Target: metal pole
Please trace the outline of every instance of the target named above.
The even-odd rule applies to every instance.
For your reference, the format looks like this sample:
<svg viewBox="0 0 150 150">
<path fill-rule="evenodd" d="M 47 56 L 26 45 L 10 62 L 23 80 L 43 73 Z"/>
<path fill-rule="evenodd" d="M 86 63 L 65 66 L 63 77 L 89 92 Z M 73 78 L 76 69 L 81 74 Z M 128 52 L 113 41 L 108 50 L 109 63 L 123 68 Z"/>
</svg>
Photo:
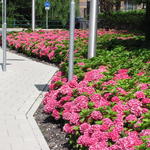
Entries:
<svg viewBox="0 0 150 150">
<path fill-rule="evenodd" d="M 46 29 L 48 29 L 48 10 L 46 10 Z"/>
<path fill-rule="evenodd" d="M 6 37 L 7 31 L 5 30 L 7 30 L 6 15 L 6 0 L 2 0 L 2 42 L 3 56 L 3 71 L 6 71 L 6 50 L 7 46 Z"/>
<path fill-rule="evenodd" d="M 95 56 L 96 54 L 96 43 L 97 27 L 97 5 L 98 7 L 97 2 L 97 0 L 91 0 L 90 5 L 90 15 L 89 30 L 89 35 L 88 50 L 88 58 L 91 58 Z"/>
<path fill-rule="evenodd" d="M 74 37 L 75 23 L 75 1 L 73 0 L 71 0 L 70 7 L 70 38 L 69 53 L 69 68 L 68 79 L 69 81 L 73 79 L 73 75 L 74 61 Z"/>
<path fill-rule="evenodd" d="M 35 0 L 32 0 L 32 29 L 34 32 L 35 28 Z"/>
</svg>

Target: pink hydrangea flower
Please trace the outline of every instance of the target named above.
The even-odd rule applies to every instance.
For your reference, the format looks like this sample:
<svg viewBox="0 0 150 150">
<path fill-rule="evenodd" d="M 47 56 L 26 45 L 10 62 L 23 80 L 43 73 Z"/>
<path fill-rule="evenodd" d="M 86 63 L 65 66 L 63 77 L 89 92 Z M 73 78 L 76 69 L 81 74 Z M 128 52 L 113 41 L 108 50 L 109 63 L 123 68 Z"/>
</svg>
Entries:
<svg viewBox="0 0 150 150">
<path fill-rule="evenodd" d="M 95 93 L 95 89 L 94 88 L 90 86 L 89 87 L 87 86 L 83 86 L 85 87 L 78 88 L 78 90 L 80 94 L 85 93 L 90 94 L 90 95 L 94 93 Z"/>
<path fill-rule="evenodd" d="M 140 99 L 145 98 L 145 96 L 144 92 L 140 91 L 137 91 L 135 94 L 136 98 Z"/>
<path fill-rule="evenodd" d="M 141 76 L 145 74 L 145 72 L 140 72 L 136 75 Z"/>
<path fill-rule="evenodd" d="M 57 112 L 56 108 L 54 111 L 53 109 L 52 115 L 56 120 L 60 119 L 60 115 L 58 110 Z"/>
<path fill-rule="evenodd" d="M 75 106 L 76 104 L 76 106 L 79 110 L 79 111 L 83 109 L 87 109 L 88 107 L 88 101 L 89 101 L 87 97 L 85 96 L 78 96 L 73 102 Z"/>
<path fill-rule="evenodd" d="M 114 94 L 112 93 L 106 93 L 106 95 L 105 93 L 103 97 L 106 99 L 107 99 L 112 95 Z"/>
<path fill-rule="evenodd" d="M 128 69 L 120 69 L 117 74 L 114 75 L 114 80 L 128 79 L 132 78 L 126 73 L 128 73 Z"/>
<path fill-rule="evenodd" d="M 102 86 L 111 85 L 116 85 L 116 81 L 112 80 L 108 80 L 110 81 L 103 82 L 102 85 Z"/>
<path fill-rule="evenodd" d="M 150 129 L 145 129 L 141 131 L 140 136 L 150 136 Z"/>
<path fill-rule="evenodd" d="M 114 111 L 119 113 L 120 114 L 124 114 L 124 110 L 125 111 L 129 110 L 129 107 L 125 104 L 119 103 L 115 105 L 112 109 Z"/>
<path fill-rule="evenodd" d="M 109 132 L 109 137 L 112 141 L 116 142 L 120 137 L 120 136 L 119 132 L 115 129 L 112 130 L 114 131 Z"/>
<path fill-rule="evenodd" d="M 118 87 L 117 89 L 119 93 L 119 94 L 123 95 L 127 95 L 128 93 L 122 88 Z"/>
<path fill-rule="evenodd" d="M 64 86 L 63 84 L 59 90 L 60 92 L 61 93 L 65 95 L 67 94 L 67 95 L 71 96 L 72 94 L 72 88 L 68 87 L 70 86 L 66 84 Z"/>
<path fill-rule="evenodd" d="M 91 126 L 91 125 L 85 122 L 86 123 L 84 123 L 80 125 L 80 129 L 81 133 L 83 133 L 88 130 Z"/>
<path fill-rule="evenodd" d="M 141 139 L 140 140 L 137 134 L 138 133 L 133 132 L 134 133 L 130 133 L 128 137 L 120 138 L 116 143 L 122 148 L 120 149 L 125 149 L 123 150 L 128 149 L 134 148 L 134 147 L 142 144 L 143 143 Z"/>
<path fill-rule="evenodd" d="M 90 116 L 92 119 L 97 120 L 101 120 L 103 117 L 101 113 L 99 112 L 101 111 L 93 111 Z"/>
<path fill-rule="evenodd" d="M 78 113 L 72 112 L 69 119 L 70 123 L 75 124 L 75 125 L 79 123 L 80 115 Z"/>
<path fill-rule="evenodd" d="M 107 71 L 107 67 L 105 66 L 100 66 L 98 70 L 101 72 L 106 72 Z"/>
<path fill-rule="evenodd" d="M 52 51 L 47 55 L 50 61 L 55 55 L 55 52 L 53 51 Z"/>
<path fill-rule="evenodd" d="M 73 127 L 68 123 L 64 125 L 63 130 L 64 132 L 68 133 L 72 133 L 73 131 Z"/>
<path fill-rule="evenodd" d="M 86 73 L 85 72 L 85 76 L 84 80 L 89 81 L 90 81 L 101 79 L 105 77 L 103 76 L 105 75 L 101 74 L 101 70 L 97 70 L 99 69 L 95 70 L 97 69 L 90 71 Z"/>
<path fill-rule="evenodd" d="M 85 81 L 83 80 L 79 82 L 78 88 L 84 87 L 88 87 L 87 86 L 89 82 L 87 81 Z"/>
<path fill-rule="evenodd" d="M 111 101 L 114 102 L 119 102 L 120 100 L 120 98 L 116 96 L 115 96 L 111 98 Z"/>
<path fill-rule="evenodd" d="M 56 100 L 52 99 L 51 100 L 47 102 L 47 103 L 44 107 L 44 112 L 49 113 L 55 110 L 55 108 L 58 106 L 58 102 Z"/>
<path fill-rule="evenodd" d="M 71 100 L 71 96 L 64 96 L 66 97 L 62 97 L 60 101 L 64 102 L 69 101 Z"/>
<path fill-rule="evenodd" d="M 84 62 L 80 62 L 78 63 L 77 64 L 77 65 L 82 66 L 86 65 L 85 64 Z"/>
<path fill-rule="evenodd" d="M 148 84 L 145 84 L 143 83 L 139 85 L 142 91 L 143 90 L 148 89 L 149 88 Z"/>
<path fill-rule="evenodd" d="M 121 74 L 125 74 L 128 73 L 128 69 L 121 69 L 117 71 L 119 72 L 117 73 Z"/>
<path fill-rule="evenodd" d="M 67 86 L 68 84 L 70 88 L 76 88 L 78 86 L 78 82 L 75 80 L 70 80 L 72 81 L 68 81 L 67 84 Z"/>
<path fill-rule="evenodd" d="M 71 112 L 64 110 L 62 114 L 63 119 L 68 120 L 70 120 Z"/>
<path fill-rule="evenodd" d="M 149 61 L 145 63 L 150 63 L 150 61 Z"/>
<path fill-rule="evenodd" d="M 137 117 L 135 115 L 131 114 L 127 116 L 126 119 L 128 121 L 136 121 L 137 119 Z"/>
<path fill-rule="evenodd" d="M 147 113 L 149 110 L 150 109 L 144 108 L 142 110 L 143 113 Z"/>
<path fill-rule="evenodd" d="M 107 125 L 109 128 L 114 125 L 113 121 L 112 120 L 108 118 L 105 118 L 101 121 L 103 121 L 103 126 L 104 124 Z"/>
<path fill-rule="evenodd" d="M 150 102 L 150 98 L 143 98 L 142 101 L 143 104 L 149 104 Z"/>
<path fill-rule="evenodd" d="M 91 100 L 94 104 L 95 108 L 98 108 L 102 106 L 107 106 L 111 104 L 99 94 L 95 94 L 90 97 Z"/>
<path fill-rule="evenodd" d="M 94 144 L 98 142 L 98 139 L 96 138 L 92 138 L 87 135 L 83 135 L 79 137 L 77 141 L 78 144 L 89 147 L 89 146 Z"/>
<path fill-rule="evenodd" d="M 106 141 L 102 141 L 104 142 L 98 142 L 94 144 L 89 147 L 89 150 L 109 150 L 109 147 L 108 149 Z"/>
<path fill-rule="evenodd" d="M 141 115 L 143 110 L 142 107 L 142 102 L 140 102 L 140 101 L 136 99 L 132 99 L 128 101 L 127 104 L 129 107 L 132 113 L 136 115 L 136 116 L 140 116 Z"/>
</svg>

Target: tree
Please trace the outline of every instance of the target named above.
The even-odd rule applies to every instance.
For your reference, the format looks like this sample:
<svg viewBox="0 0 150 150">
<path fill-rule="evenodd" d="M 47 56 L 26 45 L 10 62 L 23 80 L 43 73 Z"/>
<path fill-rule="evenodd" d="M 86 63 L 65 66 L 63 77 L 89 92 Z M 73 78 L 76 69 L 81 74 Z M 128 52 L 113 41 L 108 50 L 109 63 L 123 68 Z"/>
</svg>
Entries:
<svg viewBox="0 0 150 150">
<path fill-rule="evenodd" d="M 31 25 L 32 15 L 31 17 L 32 11 L 32 0 L 21 0 L 23 1 L 17 0 L 7 0 L 7 19 L 8 25 L 13 23 L 12 21 L 17 21 L 16 23 L 24 25 L 29 24 Z M 56 20 L 61 22 L 64 24 L 66 24 L 69 18 L 69 14 L 70 0 L 48 0 L 51 2 L 51 6 L 49 12 L 49 20 Z M 40 20 L 40 22 L 44 22 L 45 24 L 45 19 L 46 13 L 44 5 L 44 2 L 47 0 L 35 0 L 36 4 L 35 3 L 36 11 L 36 21 Z M 79 8 L 78 5 L 79 0 L 76 0 L 76 10 L 77 14 L 79 10 L 77 9 Z M 1 13 L 1 8 L 0 11 Z M 10 22 L 11 19 L 11 23 Z"/>
<path fill-rule="evenodd" d="M 121 5 L 121 1 L 119 0 L 115 0 L 115 5 L 116 11 L 120 11 Z"/>
<path fill-rule="evenodd" d="M 110 14 L 113 10 L 114 1 L 112 0 L 99 0 L 100 8 L 101 8 L 101 12 L 103 12 L 107 14 Z"/>
<path fill-rule="evenodd" d="M 144 30 L 147 42 L 148 41 L 150 41 L 150 0 L 135 0 L 135 2 L 140 3 L 138 4 L 145 3 L 146 7 L 145 13 L 144 26 Z"/>
<path fill-rule="evenodd" d="M 150 0 L 146 0 L 146 10 L 145 23 L 145 32 L 146 40 L 149 41 L 150 41 Z"/>
</svg>

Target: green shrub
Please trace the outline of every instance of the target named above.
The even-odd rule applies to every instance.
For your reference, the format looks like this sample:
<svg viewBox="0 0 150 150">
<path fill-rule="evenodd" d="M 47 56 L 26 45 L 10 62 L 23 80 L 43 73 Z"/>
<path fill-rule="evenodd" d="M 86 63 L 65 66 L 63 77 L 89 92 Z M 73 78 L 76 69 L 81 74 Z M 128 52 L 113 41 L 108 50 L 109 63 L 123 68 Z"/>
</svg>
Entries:
<svg viewBox="0 0 150 150">
<path fill-rule="evenodd" d="M 98 26 L 103 28 L 107 28 L 122 29 L 134 31 L 138 31 L 142 32 L 143 30 L 143 25 L 145 13 L 146 12 L 142 10 L 138 11 L 140 10 L 136 11 L 129 11 L 121 12 L 123 11 L 117 12 L 112 12 L 110 15 L 106 14 L 99 14 L 99 24 Z"/>
</svg>

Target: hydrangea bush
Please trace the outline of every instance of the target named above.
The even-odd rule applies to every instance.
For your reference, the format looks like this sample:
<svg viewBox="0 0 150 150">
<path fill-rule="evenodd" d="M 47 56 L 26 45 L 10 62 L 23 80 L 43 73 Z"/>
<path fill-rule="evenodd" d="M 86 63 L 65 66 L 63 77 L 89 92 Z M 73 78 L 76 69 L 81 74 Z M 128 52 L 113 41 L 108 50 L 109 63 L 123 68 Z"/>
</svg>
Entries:
<svg viewBox="0 0 150 150">
<path fill-rule="evenodd" d="M 45 113 L 54 117 L 57 120 L 62 118 L 65 122 L 63 129 L 68 135 L 70 144 L 76 149 L 83 150 L 149 150 L 150 148 L 150 100 L 150 49 L 141 44 L 144 40 L 145 37 L 131 34 L 124 34 L 119 31 L 108 31 L 102 30 L 98 32 L 97 47 L 97 56 L 91 59 L 87 59 L 87 31 L 76 30 L 75 39 L 75 55 L 74 76 L 72 81 L 67 81 L 68 63 L 67 57 L 68 55 L 68 38 L 69 36 L 68 31 L 61 30 L 63 31 L 49 31 L 51 32 L 41 31 L 28 33 L 24 32 L 10 34 L 8 37 L 8 42 L 9 46 L 27 54 L 31 56 L 37 56 L 40 58 L 45 58 L 52 62 L 59 64 L 60 71 L 55 74 L 49 86 L 49 91 L 45 96 L 43 100 L 44 108 Z"/>
<path fill-rule="evenodd" d="M 105 66 L 100 66 L 99 68 L 86 72 L 83 80 L 79 81 L 77 76 L 74 76 L 73 80 L 68 82 L 63 73 L 59 72 L 54 76 L 52 81 L 49 87 L 50 92 L 46 94 L 43 101 L 44 107 L 45 112 L 52 115 L 56 120 L 60 119 L 64 119 L 66 123 L 63 128 L 65 132 L 69 134 L 71 144 L 75 143 L 75 147 L 79 149 L 100 150 L 132 150 L 142 147 L 146 148 L 150 147 L 149 139 L 150 139 L 150 121 L 149 123 L 150 115 L 150 84 L 148 83 L 150 80 L 150 76 L 141 74 L 137 74 L 134 76 L 130 76 L 128 73 L 128 69 L 121 69 L 116 72 L 113 76 L 109 76 L 109 68 Z"/>
<path fill-rule="evenodd" d="M 19 52 L 27 54 L 29 56 L 36 57 L 40 58 L 45 59 L 54 63 L 60 63 L 65 60 L 68 55 L 69 32 L 66 30 L 55 30 L 49 31 L 39 30 L 41 31 L 29 32 L 14 32 L 8 35 L 7 38 L 8 44 L 11 49 L 15 49 Z M 79 53 L 76 55 L 79 56 L 81 52 L 80 51 L 81 47 L 85 46 L 87 42 L 88 32 L 87 30 L 75 30 L 75 40 L 77 44 L 77 46 L 75 50 L 75 53 Z M 122 33 L 123 31 L 110 30 L 110 31 L 103 30 L 99 30 L 98 32 L 98 36 L 101 36 L 106 34 L 113 35 Z"/>
</svg>

